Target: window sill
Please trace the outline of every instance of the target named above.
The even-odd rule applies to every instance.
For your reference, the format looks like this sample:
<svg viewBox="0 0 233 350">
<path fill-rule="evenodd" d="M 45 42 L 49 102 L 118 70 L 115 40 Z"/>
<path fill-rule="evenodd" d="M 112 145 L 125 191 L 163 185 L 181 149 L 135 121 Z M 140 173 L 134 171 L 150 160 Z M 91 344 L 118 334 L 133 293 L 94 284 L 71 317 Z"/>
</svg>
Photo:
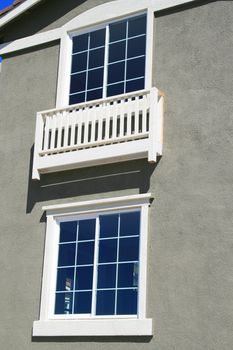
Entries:
<svg viewBox="0 0 233 350">
<path fill-rule="evenodd" d="M 108 319 L 102 319 L 100 320 L 60 320 L 38 321 L 34 321 L 33 326 L 33 336 L 152 336 L 152 319 Z"/>
</svg>

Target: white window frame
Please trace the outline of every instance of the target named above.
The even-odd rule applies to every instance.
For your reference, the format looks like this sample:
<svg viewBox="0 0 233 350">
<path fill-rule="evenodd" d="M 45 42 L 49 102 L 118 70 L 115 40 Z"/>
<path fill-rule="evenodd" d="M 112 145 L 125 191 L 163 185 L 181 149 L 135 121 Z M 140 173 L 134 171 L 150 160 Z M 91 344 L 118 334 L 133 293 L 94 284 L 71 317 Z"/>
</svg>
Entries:
<svg viewBox="0 0 233 350">
<path fill-rule="evenodd" d="M 146 317 L 146 299 L 147 251 L 148 229 L 148 217 L 151 194 L 142 194 L 122 197 L 81 202 L 43 207 L 42 209 L 47 212 L 47 222 L 44 261 L 41 296 L 40 315 L 39 320 L 33 322 L 33 336 L 94 336 L 137 335 L 152 336 L 152 320 Z M 55 315 L 54 313 L 56 282 L 56 275 L 58 254 L 59 236 L 59 221 L 70 220 L 80 218 L 92 218 L 100 214 L 139 210 L 141 214 L 140 228 L 139 267 L 138 296 L 138 315 L 130 315 L 94 316 L 73 314 L 67 315 Z"/>
<path fill-rule="evenodd" d="M 79 15 L 62 27 L 58 77 L 57 91 L 56 108 L 62 108 L 69 105 L 69 99 L 70 77 L 72 54 L 72 38 L 74 35 L 78 35 L 105 27 L 107 25 L 114 22 L 143 14 L 147 15 L 146 49 L 145 78 L 145 89 L 150 89 L 152 86 L 152 70 L 153 52 L 154 12 L 155 10 L 154 1 L 148 0 L 141 0 L 137 2 L 134 0 L 119 0 L 117 1 L 111 1 L 93 8 Z"/>
</svg>

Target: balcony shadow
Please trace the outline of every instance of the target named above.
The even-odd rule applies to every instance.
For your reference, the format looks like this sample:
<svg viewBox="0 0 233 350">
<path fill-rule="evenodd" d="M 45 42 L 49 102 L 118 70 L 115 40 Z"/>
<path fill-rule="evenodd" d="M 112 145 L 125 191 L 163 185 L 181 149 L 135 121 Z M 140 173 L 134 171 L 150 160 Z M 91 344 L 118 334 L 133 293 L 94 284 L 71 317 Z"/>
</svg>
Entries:
<svg viewBox="0 0 233 350">
<path fill-rule="evenodd" d="M 41 175 L 40 181 L 32 180 L 32 172 L 33 154 L 34 146 L 31 150 L 29 170 L 27 198 L 26 209 L 26 213 L 30 213 L 33 209 L 35 204 L 39 202 L 46 202 L 55 200 L 83 196 L 94 195 L 106 196 L 109 193 L 114 196 L 115 192 L 119 197 L 119 191 L 127 190 L 135 190 L 135 193 L 147 193 L 150 188 L 150 180 L 151 176 L 158 164 L 160 159 L 155 163 L 151 164 L 145 159 L 135 160 L 118 163 L 96 166 L 66 171 Z M 42 216 L 41 221 L 44 221 L 45 217 Z"/>
</svg>

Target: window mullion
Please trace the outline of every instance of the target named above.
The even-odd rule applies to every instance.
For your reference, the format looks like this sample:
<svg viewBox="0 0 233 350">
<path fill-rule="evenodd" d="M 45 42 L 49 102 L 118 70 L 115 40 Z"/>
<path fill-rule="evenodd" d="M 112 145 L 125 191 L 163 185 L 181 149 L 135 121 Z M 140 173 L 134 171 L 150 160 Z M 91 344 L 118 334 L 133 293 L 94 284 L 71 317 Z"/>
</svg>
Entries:
<svg viewBox="0 0 233 350">
<path fill-rule="evenodd" d="M 126 93 L 126 82 L 127 66 L 127 62 L 128 46 L 128 25 L 129 21 L 127 19 L 126 24 L 126 40 L 125 55 L 125 64 L 124 79 L 124 93 Z"/>
<path fill-rule="evenodd" d="M 96 218 L 96 223 L 95 242 L 94 254 L 93 271 L 93 275 L 92 294 L 92 301 L 91 312 L 91 316 L 94 316 L 96 313 L 96 303 L 97 289 L 98 265 L 99 244 L 100 226 L 99 217 Z"/>
<path fill-rule="evenodd" d="M 76 279 L 76 267 L 77 257 L 78 245 L 78 241 L 79 225 L 79 220 L 77 223 L 76 240 L 75 254 L 74 269 L 74 277 L 73 292 L 72 309 L 72 314 L 74 314 L 74 310 L 75 298 L 75 291 L 76 287 L 75 289 Z"/>
<path fill-rule="evenodd" d="M 105 39 L 105 51 L 104 64 L 104 68 L 103 85 L 103 98 L 106 98 L 107 94 L 107 85 L 108 67 L 109 49 L 109 40 L 110 38 L 109 25 L 106 26 Z"/>
<path fill-rule="evenodd" d="M 87 58 L 86 73 L 86 79 L 85 94 L 85 101 L 87 101 L 87 97 L 88 83 L 89 65 L 89 61 L 90 45 L 90 32 L 88 35 L 88 41 L 87 54 Z"/>
<path fill-rule="evenodd" d="M 114 313 L 116 316 L 117 312 L 117 294 L 118 278 L 118 273 L 119 257 L 119 251 L 120 235 L 120 215 L 118 215 L 118 231 L 117 246 L 117 250 L 116 267 L 116 276 L 115 293 L 115 304 Z"/>
</svg>

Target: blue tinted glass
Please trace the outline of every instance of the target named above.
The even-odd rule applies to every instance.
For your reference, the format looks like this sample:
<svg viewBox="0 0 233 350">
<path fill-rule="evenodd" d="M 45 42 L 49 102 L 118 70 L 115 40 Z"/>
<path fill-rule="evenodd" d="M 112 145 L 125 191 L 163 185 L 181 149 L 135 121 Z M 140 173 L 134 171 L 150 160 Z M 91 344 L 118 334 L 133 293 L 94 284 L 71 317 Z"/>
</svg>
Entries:
<svg viewBox="0 0 233 350">
<path fill-rule="evenodd" d="M 88 82 L 87 89 L 93 89 L 98 87 L 102 87 L 103 83 L 103 72 L 104 72 L 103 68 L 98 69 L 92 70 L 88 72 Z"/>
<path fill-rule="evenodd" d="M 77 221 L 74 221 L 70 222 L 64 222 L 60 223 L 60 242 L 63 242 L 76 241 L 77 227 Z"/>
<path fill-rule="evenodd" d="M 72 309 L 73 293 L 56 293 L 55 311 L 55 314 L 70 314 L 72 313 Z"/>
<path fill-rule="evenodd" d="M 119 261 L 133 261 L 138 260 L 139 248 L 139 237 L 136 237 L 132 238 L 120 238 L 119 243 Z"/>
<path fill-rule="evenodd" d="M 126 92 L 130 92 L 144 89 L 144 78 L 140 79 L 133 80 L 126 82 Z"/>
<path fill-rule="evenodd" d="M 83 71 L 87 69 L 87 52 L 85 52 L 83 53 L 77 54 L 73 56 L 72 57 L 72 73 L 77 72 Z"/>
<path fill-rule="evenodd" d="M 96 315 L 114 315 L 115 307 L 115 291 L 97 291 L 97 296 L 96 311 Z"/>
<path fill-rule="evenodd" d="M 116 264 L 109 264 L 105 265 L 99 265 L 98 268 L 98 279 L 97 288 L 114 288 L 116 284 Z"/>
<path fill-rule="evenodd" d="M 94 242 L 80 242 L 78 243 L 77 260 L 77 265 L 92 264 L 93 264 L 94 254 Z"/>
<path fill-rule="evenodd" d="M 118 62 L 120 63 L 115 63 L 108 66 L 108 84 L 115 83 L 115 82 L 124 81 L 125 66 L 125 62 Z"/>
<path fill-rule="evenodd" d="M 89 69 L 102 66 L 104 65 L 104 52 L 105 54 L 104 48 L 98 48 L 100 49 L 95 49 L 90 51 L 89 54 Z"/>
<path fill-rule="evenodd" d="M 138 285 L 138 263 L 126 263 L 122 264 L 119 264 L 118 267 L 118 288 L 129 287 L 137 287 Z"/>
<path fill-rule="evenodd" d="M 93 277 L 93 267 L 91 266 L 86 266 L 84 267 L 77 267 L 76 270 L 76 285 L 75 289 L 78 290 L 85 290 L 92 289 Z"/>
<path fill-rule="evenodd" d="M 72 75 L 71 76 L 70 93 L 71 94 L 76 92 L 80 92 L 85 90 L 86 84 L 86 72 L 82 73 L 80 73 Z"/>
<path fill-rule="evenodd" d="M 119 216 L 118 214 L 115 214 L 111 215 L 106 215 L 100 216 L 100 238 L 112 237 L 116 237 L 118 234 L 118 220 Z"/>
<path fill-rule="evenodd" d="M 57 272 L 57 285 L 56 290 L 59 291 L 69 291 L 73 289 L 74 275 L 74 268 L 59 268 Z"/>
<path fill-rule="evenodd" d="M 70 105 L 80 103 L 85 101 L 85 93 L 81 93 L 79 94 L 71 95 L 69 98 L 69 103 Z"/>
<path fill-rule="evenodd" d="M 73 38 L 73 53 L 80 52 L 88 49 L 88 34 L 82 34 L 84 35 L 80 35 Z"/>
<path fill-rule="evenodd" d="M 101 30 L 94 31 L 90 33 L 90 48 L 96 48 L 94 47 L 104 46 L 105 44 L 105 29 L 101 29 Z"/>
<path fill-rule="evenodd" d="M 95 232 L 96 220 L 94 219 L 89 219 L 87 220 L 81 220 L 79 221 L 78 234 L 78 241 L 86 240 L 90 240 L 95 239 Z"/>
<path fill-rule="evenodd" d="M 70 244 L 65 244 L 59 245 L 59 253 L 58 262 L 58 266 L 71 266 L 75 264 L 75 252 L 76 244 L 74 243 Z"/>
<path fill-rule="evenodd" d="M 141 36 L 143 37 L 139 37 L 133 38 L 128 40 L 128 44 L 127 57 L 130 58 L 142 55 L 145 55 L 146 40 L 146 36 Z"/>
<path fill-rule="evenodd" d="M 119 95 L 123 93 L 124 93 L 124 83 L 120 83 L 120 84 L 109 85 L 107 88 L 107 96 L 110 96 Z"/>
<path fill-rule="evenodd" d="M 126 79 L 133 79 L 139 77 L 143 77 L 145 73 L 145 57 L 141 57 L 139 58 L 127 60 L 127 72 Z"/>
<path fill-rule="evenodd" d="M 124 60 L 125 58 L 126 52 L 125 54 L 126 48 L 126 41 L 122 41 L 120 42 L 114 43 L 109 45 L 109 63 L 117 61 Z"/>
<path fill-rule="evenodd" d="M 101 99 L 103 95 L 103 89 L 101 88 L 102 89 L 91 90 L 87 92 L 87 101 L 95 100 L 97 99 Z"/>
<path fill-rule="evenodd" d="M 146 33 L 146 14 L 145 16 L 141 16 L 136 18 L 130 19 L 129 18 L 128 25 L 128 36 L 130 37 Z"/>
<path fill-rule="evenodd" d="M 110 42 L 121 40 L 126 38 L 126 21 L 124 22 L 120 22 L 112 24 L 109 26 L 110 30 Z"/>
<path fill-rule="evenodd" d="M 124 213 L 120 214 L 120 236 L 139 235 L 140 229 L 140 212 L 133 212 L 131 213 Z"/>
<path fill-rule="evenodd" d="M 99 261 L 100 263 L 109 262 L 114 262 L 116 261 L 117 253 L 117 239 L 105 239 L 107 240 L 103 240 L 99 241 Z"/>
<path fill-rule="evenodd" d="M 118 290 L 117 293 L 117 315 L 133 315 L 137 314 L 137 299 L 138 295 L 137 290 L 133 289 L 135 290 Z"/>
<path fill-rule="evenodd" d="M 78 292 L 76 293 L 75 293 L 74 312 L 76 314 L 84 314 L 91 313 L 91 306 L 92 296 L 92 292 Z"/>
</svg>

